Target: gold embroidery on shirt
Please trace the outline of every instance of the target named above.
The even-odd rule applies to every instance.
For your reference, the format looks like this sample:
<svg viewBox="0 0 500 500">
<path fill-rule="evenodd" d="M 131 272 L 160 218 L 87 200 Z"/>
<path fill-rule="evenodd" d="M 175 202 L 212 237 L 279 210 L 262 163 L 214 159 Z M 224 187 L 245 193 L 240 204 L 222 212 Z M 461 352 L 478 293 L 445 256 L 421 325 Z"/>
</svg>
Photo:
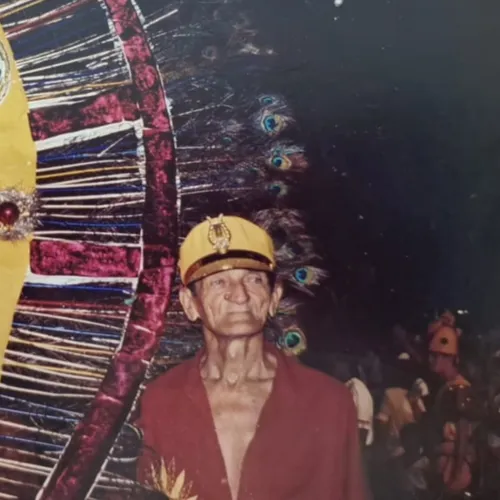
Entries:
<svg viewBox="0 0 500 500">
<path fill-rule="evenodd" d="M 151 465 L 151 487 L 156 490 L 164 494 L 171 500 L 198 500 L 198 495 L 190 496 L 193 482 L 186 483 L 186 477 L 184 469 L 177 476 L 174 459 L 171 460 L 168 466 L 166 466 L 165 462 L 162 458 L 159 469 L 153 465 Z"/>
</svg>

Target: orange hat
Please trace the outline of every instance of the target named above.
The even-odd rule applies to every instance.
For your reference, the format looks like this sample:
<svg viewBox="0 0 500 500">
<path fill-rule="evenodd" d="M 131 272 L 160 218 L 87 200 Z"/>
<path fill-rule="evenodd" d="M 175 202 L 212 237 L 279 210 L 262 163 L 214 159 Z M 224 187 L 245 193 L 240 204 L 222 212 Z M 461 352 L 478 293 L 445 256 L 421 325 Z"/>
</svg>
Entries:
<svg viewBox="0 0 500 500">
<path fill-rule="evenodd" d="M 272 272 L 276 266 L 274 254 L 273 242 L 270 236 L 264 229 L 245 219 L 234 216 L 220 216 L 213 219 L 209 218 L 196 226 L 189 232 L 180 248 L 179 266 L 182 283 L 185 285 L 220 271 L 237 268 L 242 269 L 251 269 Z"/>
<path fill-rule="evenodd" d="M 458 343 L 459 333 L 453 328 L 449 326 L 442 326 L 434 335 L 429 345 L 429 350 L 430 352 L 454 356 L 458 356 Z"/>
</svg>

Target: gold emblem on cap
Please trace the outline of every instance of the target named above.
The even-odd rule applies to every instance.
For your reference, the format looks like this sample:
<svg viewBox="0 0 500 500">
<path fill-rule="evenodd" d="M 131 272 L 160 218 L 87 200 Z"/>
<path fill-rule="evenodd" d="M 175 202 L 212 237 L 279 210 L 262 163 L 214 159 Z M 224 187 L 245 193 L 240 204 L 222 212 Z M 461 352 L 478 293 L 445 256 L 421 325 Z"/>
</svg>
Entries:
<svg viewBox="0 0 500 500">
<path fill-rule="evenodd" d="M 211 244 L 216 252 L 220 254 L 224 254 L 228 251 L 231 239 L 231 233 L 229 229 L 223 220 L 223 214 L 220 214 L 217 219 L 211 219 L 210 217 L 206 217 L 209 222 L 208 240 Z"/>
</svg>

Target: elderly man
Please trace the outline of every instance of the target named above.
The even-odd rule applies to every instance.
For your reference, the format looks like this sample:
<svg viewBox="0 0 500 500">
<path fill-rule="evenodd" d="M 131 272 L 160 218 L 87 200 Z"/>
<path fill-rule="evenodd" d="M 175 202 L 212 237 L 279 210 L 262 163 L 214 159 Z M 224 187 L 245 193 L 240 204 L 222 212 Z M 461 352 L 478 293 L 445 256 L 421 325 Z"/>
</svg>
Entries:
<svg viewBox="0 0 500 500">
<path fill-rule="evenodd" d="M 303 366 L 264 340 L 263 331 L 267 318 L 276 314 L 283 286 L 275 280 L 275 260 L 271 238 L 263 229 L 240 217 L 220 217 L 200 223 L 187 236 L 181 248 L 179 265 L 183 287 L 180 292 L 180 301 L 189 320 L 201 322 L 206 346 L 197 356 L 159 377 L 147 387 L 141 402 L 140 426 L 144 434 L 144 449 L 138 465 L 138 479 L 174 499 L 228 500 L 365 500 L 365 485 L 361 465 L 355 410 L 349 391 L 333 379 Z"/>
</svg>

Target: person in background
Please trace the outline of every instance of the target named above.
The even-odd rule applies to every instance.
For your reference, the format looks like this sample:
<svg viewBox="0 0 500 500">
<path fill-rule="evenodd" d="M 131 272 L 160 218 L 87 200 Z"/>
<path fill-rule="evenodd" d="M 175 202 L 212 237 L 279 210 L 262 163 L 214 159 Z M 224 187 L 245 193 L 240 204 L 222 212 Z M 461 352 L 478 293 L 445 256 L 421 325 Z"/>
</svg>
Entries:
<svg viewBox="0 0 500 500">
<path fill-rule="evenodd" d="M 417 424 L 419 416 L 425 409 L 420 397 L 420 385 L 415 383 L 415 376 L 407 359 L 400 358 L 385 367 L 386 386 L 381 405 L 375 419 L 375 447 L 377 458 L 374 463 L 374 471 L 371 476 L 377 492 L 377 497 L 381 500 L 414 498 L 413 489 L 425 487 L 420 459 L 422 450 L 420 429 Z M 413 470 L 414 464 L 418 465 L 419 470 Z M 420 410 L 417 417 L 415 409 Z M 387 471 L 390 471 L 390 477 L 387 477 Z"/>
<path fill-rule="evenodd" d="M 435 479 L 433 488 L 443 494 L 443 498 L 447 496 L 453 496 L 465 492 L 472 482 L 473 467 L 476 460 L 476 454 L 473 443 L 474 417 L 474 412 L 478 413 L 475 407 L 476 402 L 471 391 L 471 385 L 459 371 L 459 341 L 460 331 L 443 323 L 440 327 L 435 329 L 429 344 L 429 363 L 431 370 L 439 376 L 444 383 L 437 393 L 432 411 L 432 417 L 431 424 L 434 428 L 435 436 L 434 446 L 431 452 L 432 467 Z"/>
<path fill-rule="evenodd" d="M 413 373 L 415 378 L 414 383 L 415 389 L 418 385 L 422 389 L 421 400 L 429 407 L 432 403 L 432 399 L 435 394 L 441 385 L 441 381 L 429 368 L 427 353 L 427 347 L 428 341 L 432 336 L 432 332 L 435 328 L 435 323 L 433 320 L 428 327 L 427 335 L 415 335 L 408 332 L 400 325 L 394 325 L 392 332 L 395 346 L 398 350 L 398 358 L 405 361 L 408 368 Z M 450 321 L 449 311 L 445 311 L 441 317 L 446 321 Z"/>
<path fill-rule="evenodd" d="M 426 410 L 422 400 L 422 392 L 426 393 L 426 386 L 418 378 L 416 380 L 407 359 L 398 358 L 397 362 L 387 368 L 387 384 L 380 408 L 375 418 L 377 439 L 391 458 L 401 457 L 404 453 L 400 433 L 405 426 L 416 423 L 418 417 Z"/>
<path fill-rule="evenodd" d="M 500 489 L 500 350 L 495 350 L 488 360 L 487 410 L 488 414 L 486 421 L 486 435 L 484 468 L 483 472 L 484 476 L 484 482 L 485 498 L 496 498 Z"/>
<path fill-rule="evenodd" d="M 357 377 L 358 373 L 358 366 L 347 361 L 341 360 L 335 364 L 335 375 L 350 391 L 357 410 L 357 419 L 359 435 L 359 441 L 362 446 L 370 446 L 373 442 L 374 438 L 373 429 L 373 424 L 374 408 L 373 399 L 366 385 Z"/>
</svg>

